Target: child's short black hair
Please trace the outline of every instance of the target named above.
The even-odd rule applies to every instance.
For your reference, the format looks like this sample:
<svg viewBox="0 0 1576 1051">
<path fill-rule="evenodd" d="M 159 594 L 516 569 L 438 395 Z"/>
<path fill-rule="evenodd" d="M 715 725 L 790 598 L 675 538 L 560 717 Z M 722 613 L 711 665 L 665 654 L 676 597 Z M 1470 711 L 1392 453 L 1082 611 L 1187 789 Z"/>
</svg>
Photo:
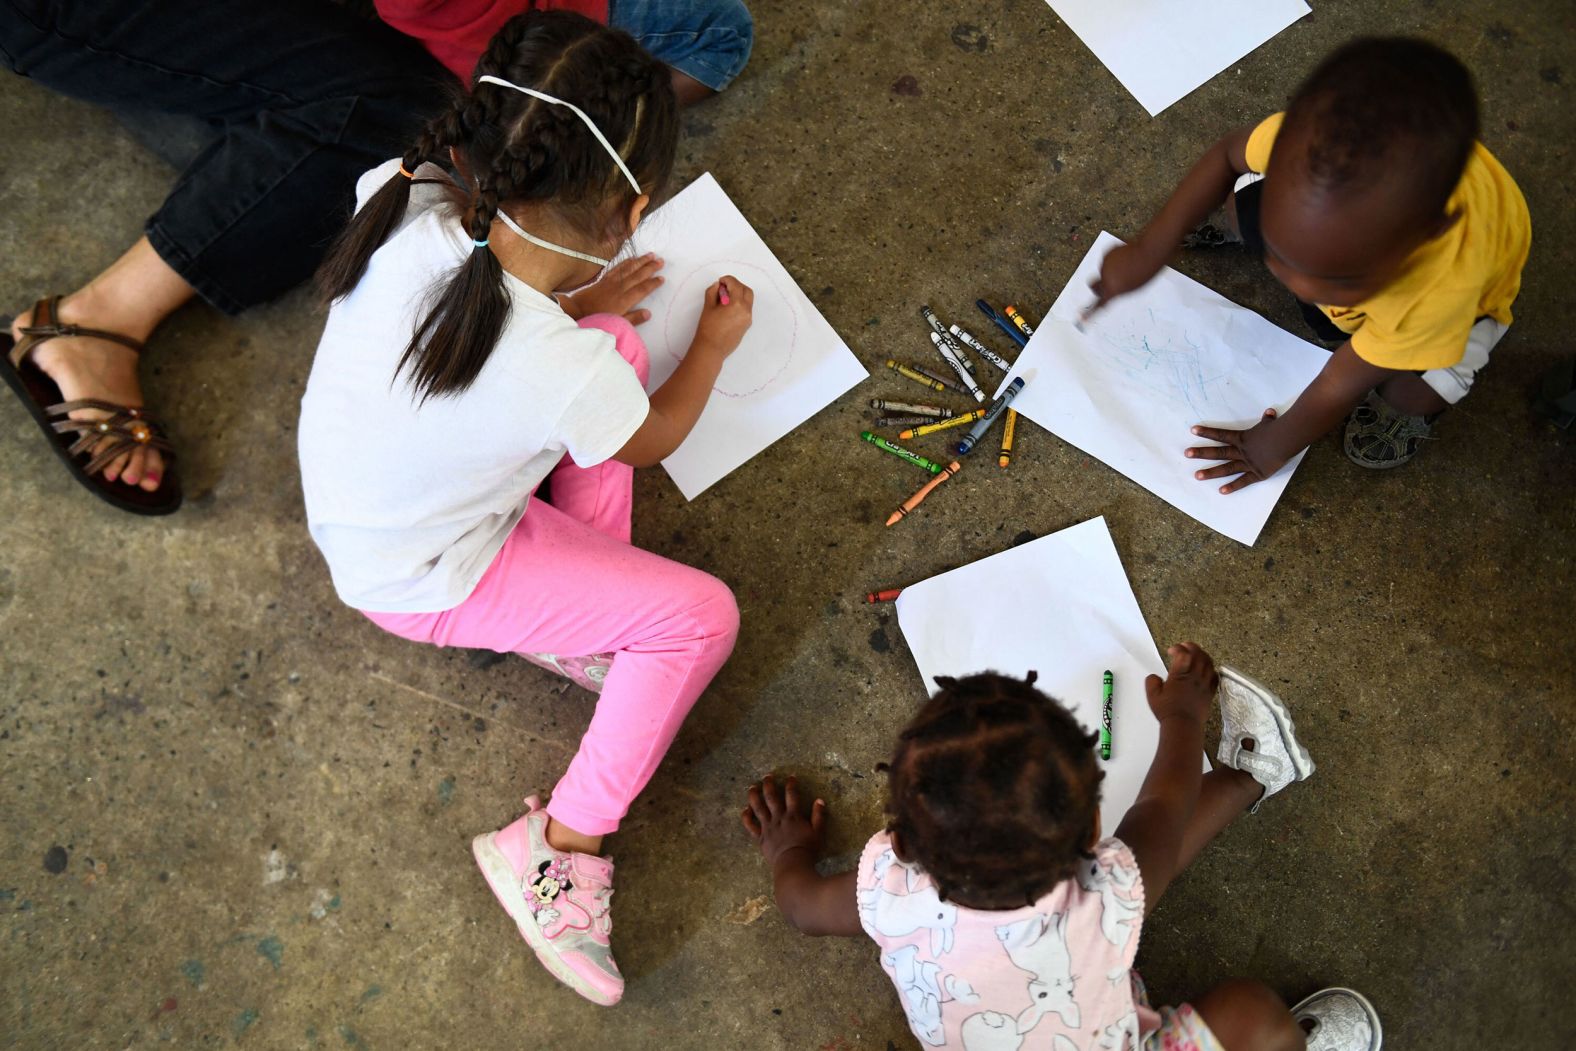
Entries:
<svg viewBox="0 0 1576 1051">
<path fill-rule="evenodd" d="M 1306 136 L 1306 172 L 1318 185 L 1337 192 L 1374 183 L 1382 173 L 1401 167 L 1416 187 L 1415 199 L 1426 220 L 1443 214 L 1479 135 L 1478 99 L 1470 72 L 1453 55 L 1426 41 L 1403 37 L 1365 37 L 1352 40 L 1327 57 L 1299 87 L 1287 107 L 1283 129 L 1299 128 Z"/>
<path fill-rule="evenodd" d="M 902 856 L 919 864 L 934 880 L 941 898 L 955 897 L 976 908 L 1009 909 L 1032 903 L 1074 872 L 1080 859 L 1086 858 L 1098 815 L 1100 772 L 1092 749 L 1098 735 L 1087 733 L 1068 710 L 1033 686 L 1033 671 L 1024 680 L 987 672 L 960 679 L 937 677 L 940 689 L 902 733 L 889 770 L 888 829 L 897 836 Z"/>
</svg>

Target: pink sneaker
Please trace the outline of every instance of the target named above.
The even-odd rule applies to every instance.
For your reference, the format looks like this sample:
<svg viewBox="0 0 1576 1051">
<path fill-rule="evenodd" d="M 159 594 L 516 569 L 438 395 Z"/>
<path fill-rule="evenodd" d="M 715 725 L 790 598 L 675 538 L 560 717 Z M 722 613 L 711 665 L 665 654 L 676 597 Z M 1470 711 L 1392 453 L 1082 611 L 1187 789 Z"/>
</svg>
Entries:
<svg viewBox="0 0 1576 1051">
<path fill-rule="evenodd" d="M 607 858 L 556 851 L 544 840 L 548 817 L 537 796 L 526 798 L 526 814 L 502 830 L 478 835 L 472 842 L 473 855 L 490 887 L 536 955 L 553 976 L 593 1003 L 610 1006 L 621 1000 L 625 984 L 611 953 L 609 905 L 613 865 Z"/>
<path fill-rule="evenodd" d="M 615 653 L 605 653 L 583 656 L 560 657 L 549 653 L 520 653 L 521 657 L 537 666 L 561 676 L 589 691 L 600 694 L 606 676 L 611 668 Z"/>
</svg>

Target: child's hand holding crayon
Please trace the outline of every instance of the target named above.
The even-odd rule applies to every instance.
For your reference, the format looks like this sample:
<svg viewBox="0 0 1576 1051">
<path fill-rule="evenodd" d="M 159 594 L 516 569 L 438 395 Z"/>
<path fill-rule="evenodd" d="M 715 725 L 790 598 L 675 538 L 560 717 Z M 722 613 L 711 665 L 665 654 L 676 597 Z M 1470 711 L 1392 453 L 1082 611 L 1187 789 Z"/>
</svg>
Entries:
<svg viewBox="0 0 1576 1051">
<path fill-rule="evenodd" d="M 1095 303 L 1083 311 L 1082 320 L 1086 320 L 1109 300 L 1140 288 L 1151 280 L 1167 263 L 1170 256 L 1170 248 L 1162 246 L 1157 248 L 1141 236 L 1133 242 L 1119 246 L 1108 253 L 1102 262 L 1100 276 L 1089 286 L 1097 297 Z"/>
<path fill-rule="evenodd" d="M 707 288 L 692 350 L 703 347 L 720 353 L 725 357 L 734 351 L 752 324 L 754 290 L 728 274 Z"/>
</svg>

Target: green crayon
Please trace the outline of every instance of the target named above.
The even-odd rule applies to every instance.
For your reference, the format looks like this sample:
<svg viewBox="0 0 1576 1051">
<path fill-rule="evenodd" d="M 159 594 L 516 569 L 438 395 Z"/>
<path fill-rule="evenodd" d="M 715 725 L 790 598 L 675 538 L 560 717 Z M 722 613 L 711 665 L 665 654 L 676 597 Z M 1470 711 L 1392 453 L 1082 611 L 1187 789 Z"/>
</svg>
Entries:
<svg viewBox="0 0 1576 1051">
<path fill-rule="evenodd" d="M 883 450 L 901 458 L 914 465 L 926 470 L 933 475 L 938 474 L 944 469 L 942 465 L 929 460 L 868 431 L 862 431 L 861 438 Z"/>
<path fill-rule="evenodd" d="M 1099 736 L 1099 750 L 1101 760 L 1110 760 L 1112 751 L 1113 673 L 1107 669 L 1103 674 L 1102 687 L 1102 715 Z"/>
</svg>

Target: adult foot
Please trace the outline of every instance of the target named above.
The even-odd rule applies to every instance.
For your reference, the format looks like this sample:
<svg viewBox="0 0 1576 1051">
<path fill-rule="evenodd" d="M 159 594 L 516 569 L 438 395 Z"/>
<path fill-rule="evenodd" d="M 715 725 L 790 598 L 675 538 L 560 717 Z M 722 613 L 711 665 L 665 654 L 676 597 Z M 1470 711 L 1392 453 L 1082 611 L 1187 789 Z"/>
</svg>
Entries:
<svg viewBox="0 0 1576 1051">
<path fill-rule="evenodd" d="M 129 347 L 106 339 L 84 335 L 62 335 L 48 339 L 31 352 L 31 361 L 60 388 L 62 401 L 92 399 L 140 409 L 144 403 L 138 375 L 138 353 Z M 142 447 L 119 456 L 101 469 L 102 477 L 153 492 L 159 488 L 166 464 L 158 449 Z M 90 292 L 84 291 L 59 299 L 52 323 L 115 332 L 139 343 L 150 334 L 146 331 L 133 331 L 95 310 Z M 34 311 L 30 309 L 18 316 L 12 324 L 11 335 L 19 343 L 24 337 L 23 329 L 34 324 Z M 70 413 L 71 419 L 94 420 L 108 418 L 110 414 L 98 409 L 80 409 Z"/>
</svg>

